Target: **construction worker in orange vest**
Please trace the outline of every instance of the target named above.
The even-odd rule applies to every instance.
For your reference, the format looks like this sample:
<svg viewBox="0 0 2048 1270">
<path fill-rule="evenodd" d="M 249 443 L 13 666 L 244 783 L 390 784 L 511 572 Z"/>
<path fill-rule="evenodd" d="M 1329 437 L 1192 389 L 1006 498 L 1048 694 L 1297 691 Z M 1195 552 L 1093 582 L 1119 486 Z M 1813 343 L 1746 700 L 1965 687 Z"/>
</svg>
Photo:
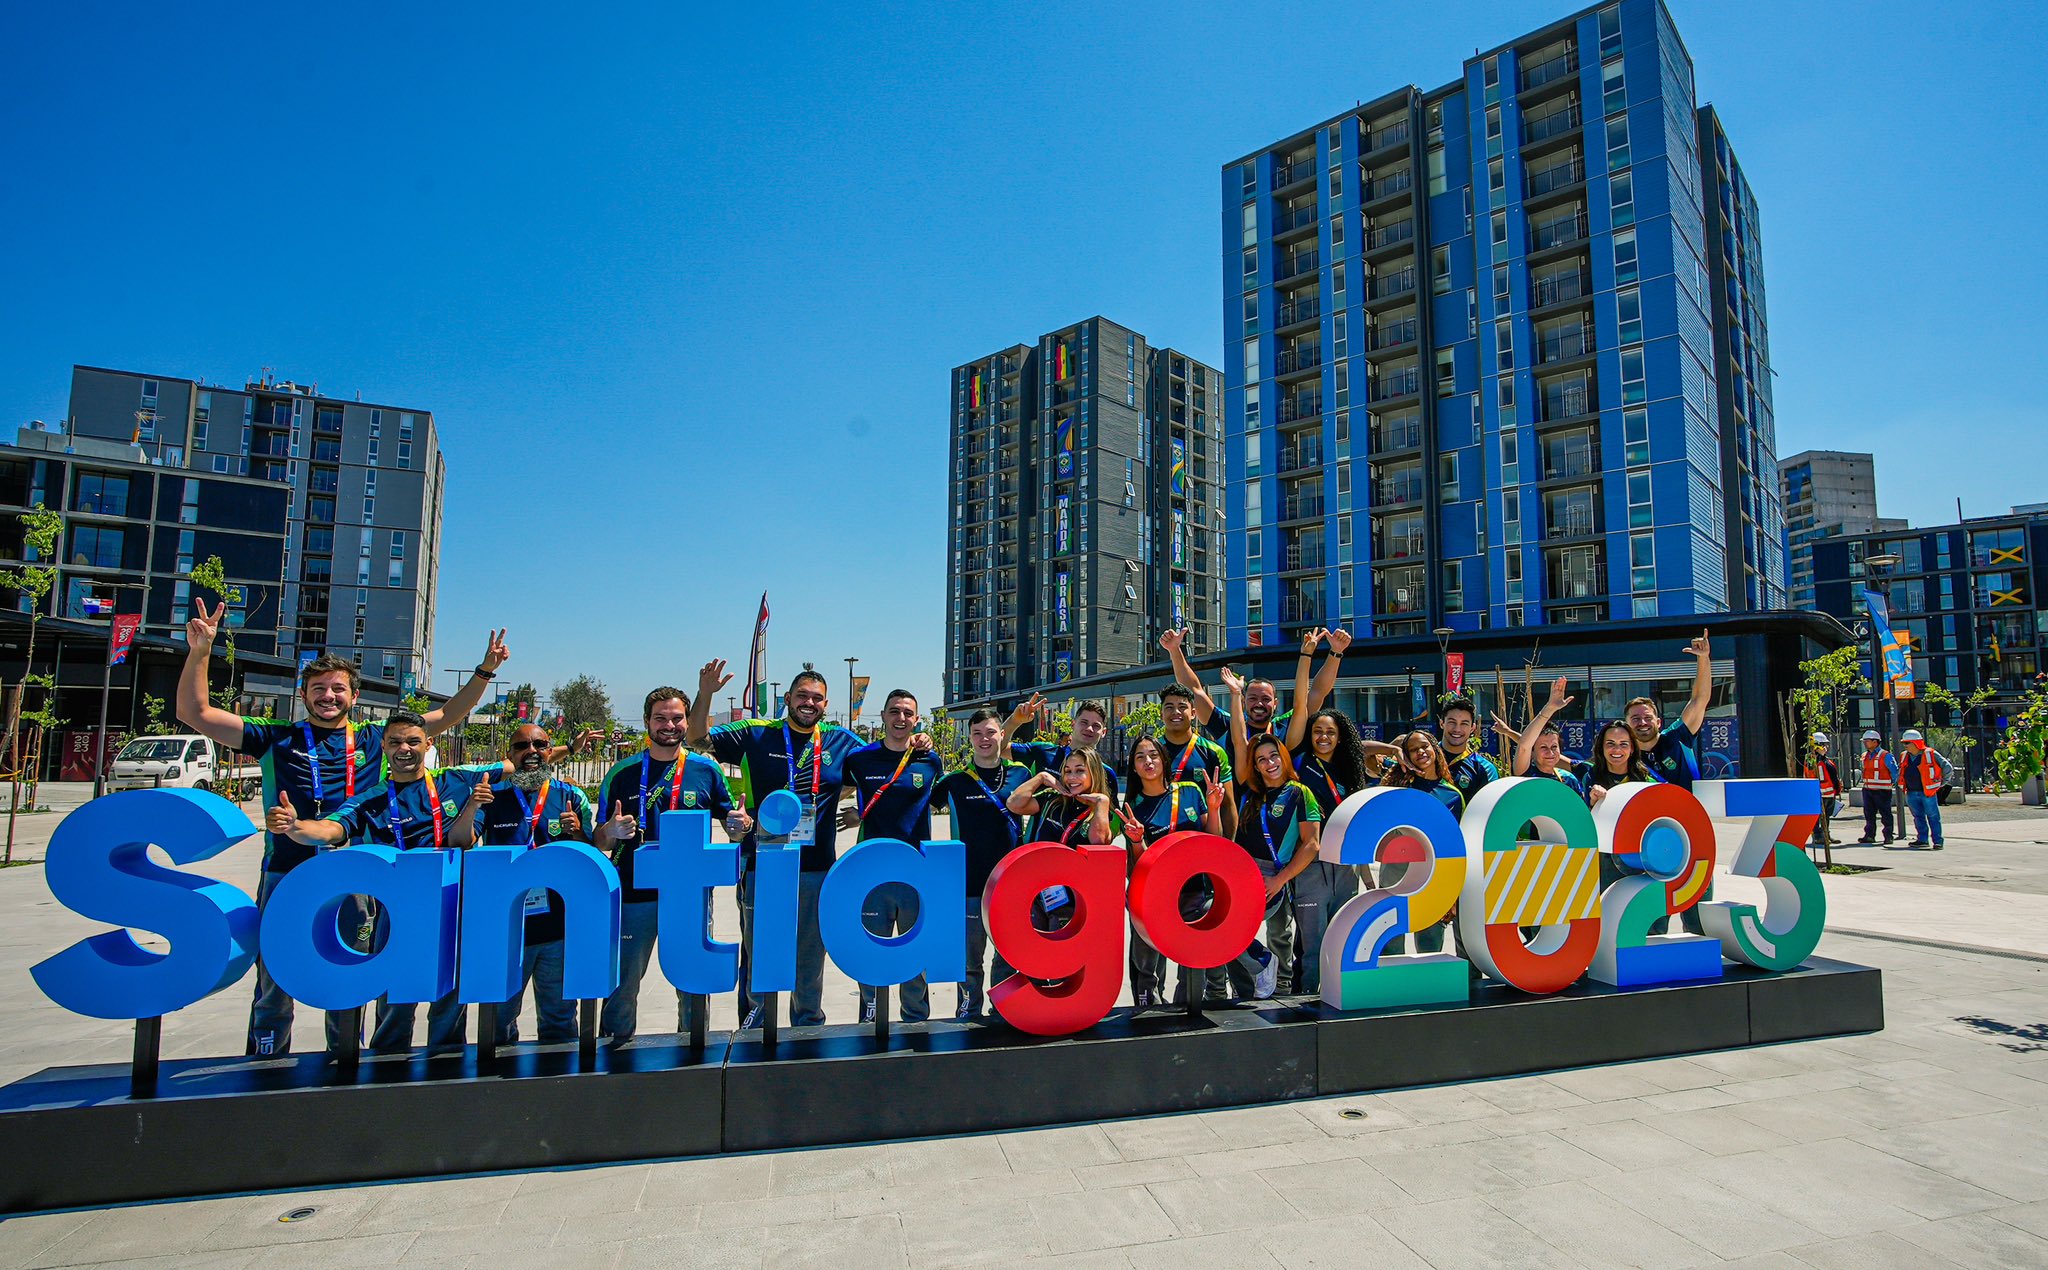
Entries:
<svg viewBox="0 0 2048 1270">
<path fill-rule="evenodd" d="M 1815 731 L 1811 736 L 1811 755 L 1803 774 L 1805 778 L 1819 781 L 1821 797 L 1821 813 L 1816 839 L 1825 847 L 1831 848 L 1830 818 L 1839 808 L 1842 786 L 1838 765 L 1827 755 L 1830 739 L 1825 732 Z"/>
<path fill-rule="evenodd" d="M 1865 731 L 1862 736 L 1864 747 L 1861 764 L 1861 784 L 1865 826 L 1859 844 L 1876 844 L 1875 834 L 1881 816 L 1884 832 L 1882 844 L 1888 846 L 1895 840 L 1894 815 L 1894 793 L 1899 775 L 1897 758 L 1883 748 L 1881 735 L 1874 729 Z"/>
<path fill-rule="evenodd" d="M 1943 831 L 1940 810 L 1940 793 L 1947 780 L 1947 764 L 1939 754 L 1927 746 L 1919 729 L 1909 729 L 1901 736 L 1907 748 L 1902 762 L 1900 779 L 1914 823 L 1915 837 L 1909 845 L 1917 847 L 1931 846 L 1933 850 L 1943 850 Z"/>
</svg>

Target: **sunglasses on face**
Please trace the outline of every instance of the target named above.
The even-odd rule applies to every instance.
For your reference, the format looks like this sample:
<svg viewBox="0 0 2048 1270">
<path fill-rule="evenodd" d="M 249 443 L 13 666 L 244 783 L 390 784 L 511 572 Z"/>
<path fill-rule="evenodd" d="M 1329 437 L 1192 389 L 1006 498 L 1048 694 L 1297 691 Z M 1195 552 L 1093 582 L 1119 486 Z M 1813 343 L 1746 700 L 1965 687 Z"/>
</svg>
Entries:
<svg viewBox="0 0 2048 1270">
<path fill-rule="evenodd" d="M 552 748 L 551 741 L 546 737 L 535 739 L 514 741 L 510 748 L 513 753 L 531 750 L 544 752 Z"/>
</svg>

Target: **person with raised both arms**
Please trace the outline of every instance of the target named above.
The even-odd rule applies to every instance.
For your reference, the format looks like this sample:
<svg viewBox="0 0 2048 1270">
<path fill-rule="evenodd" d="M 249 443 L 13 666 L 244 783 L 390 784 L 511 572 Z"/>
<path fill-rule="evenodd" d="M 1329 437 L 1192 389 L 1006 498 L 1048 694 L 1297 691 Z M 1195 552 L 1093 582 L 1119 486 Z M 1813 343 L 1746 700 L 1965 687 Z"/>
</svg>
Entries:
<svg viewBox="0 0 2048 1270">
<path fill-rule="evenodd" d="M 298 806 L 287 789 L 270 796 L 265 828 L 274 839 L 287 839 L 311 852 L 359 843 L 383 844 L 403 850 L 466 849 L 476 842 L 477 814 L 490 801 L 491 768 L 423 769 L 423 759 L 429 743 L 424 719 L 415 712 L 400 710 L 381 722 L 382 751 L 389 770 L 388 779 L 374 783 L 325 813 Z M 466 1013 L 453 990 L 431 1004 L 428 1013 L 429 1055 L 460 1053 L 466 1044 Z M 411 1046 L 416 1012 L 414 1004 L 393 1004 L 379 997 L 369 1048 L 378 1053 L 402 1052 Z M 370 919 L 372 930 L 365 952 L 381 948 L 389 932 L 389 916 L 379 905 Z M 354 897 L 342 909 L 344 928 L 368 916 Z"/>
<path fill-rule="evenodd" d="M 899 687 L 888 694 L 882 710 L 883 738 L 849 754 L 844 764 L 845 781 L 854 801 L 841 809 L 841 829 L 858 828 L 858 839 L 893 838 L 920 848 L 931 838 L 931 805 L 945 772 L 942 761 L 932 749 L 913 746 L 921 713 L 913 693 Z M 905 882 L 890 882 L 871 891 L 863 904 L 863 925 L 872 933 L 886 937 L 906 934 L 917 926 L 920 910 L 917 890 Z M 924 1022 L 929 1016 L 928 986 L 922 974 L 899 986 L 899 1018 L 905 1023 Z M 873 986 L 860 984 L 861 1022 L 874 1022 L 878 995 Z"/>
<path fill-rule="evenodd" d="M 1231 757 L 1220 744 L 1195 729 L 1196 696 L 1193 690 L 1177 682 L 1160 689 L 1161 742 L 1167 756 L 1167 780 L 1201 782 L 1206 774 L 1225 787 L 1225 801 L 1223 807 L 1222 836 L 1229 837 L 1236 833 L 1235 810 L 1229 787 L 1233 772 Z"/>
<path fill-rule="evenodd" d="M 1393 744 L 1400 755 L 1399 760 L 1388 767 L 1377 781 L 1380 786 L 1392 788 L 1411 788 L 1426 793 L 1440 801 L 1454 818 L 1461 818 L 1464 810 L 1463 798 L 1451 780 L 1448 764 L 1436 738 L 1420 727 L 1396 738 Z M 1416 953 L 1437 953 L 1443 950 L 1446 932 L 1455 920 L 1455 910 L 1439 922 L 1422 930 L 1411 932 Z M 1378 881 L 1381 888 L 1392 888 L 1403 879 L 1409 866 L 1404 863 L 1382 864 Z"/>
<path fill-rule="evenodd" d="M 795 988 L 791 995 L 790 1023 L 795 1026 L 816 1026 L 826 1022 L 822 1001 L 825 952 L 818 914 L 818 898 L 825 875 L 836 860 L 837 807 L 845 787 L 845 760 L 864 745 L 857 734 L 827 721 L 828 687 L 825 677 L 808 665 L 792 678 L 784 695 L 785 715 L 777 719 L 746 719 L 709 727 L 710 701 L 730 678 L 721 659 L 705 665 L 689 718 L 689 741 L 706 743 L 713 759 L 741 767 L 749 817 L 758 817 L 761 801 L 776 790 L 789 789 L 802 804 L 798 824 L 785 842 L 800 849 Z M 741 931 L 738 1002 L 742 1027 L 753 1025 L 759 1004 L 750 989 L 754 921 L 753 868 L 760 833 L 757 825 L 747 833 L 742 848 L 744 872 L 740 889 Z"/>
<path fill-rule="evenodd" d="M 219 745 L 261 761 L 263 806 L 273 808 L 286 793 L 300 814 L 320 818 L 383 780 L 385 724 L 380 721 L 357 724 L 351 717 L 361 689 L 361 672 L 352 660 L 329 652 L 303 665 L 299 674 L 299 697 L 308 717 L 302 722 L 239 716 L 211 703 L 208 685 L 211 652 L 228 609 L 224 601 L 211 614 L 200 600 L 186 628 L 188 650 L 177 688 L 176 715 L 183 723 Z M 271 978 L 259 955 L 246 1052 L 266 1056 L 290 1052 L 295 1005 Z M 442 706 L 420 715 L 429 739 L 457 725 L 477 705 L 509 654 L 502 629 L 493 633 L 471 679 Z M 311 846 L 274 833 L 267 835 L 256 900 L 260 911 L 282 878 L 314 853 Z M 326 1014 L 326 1046 L 331 1053 L 341 1047 L 345 1013 Z"/>
<path fill-rule="evenodd" d="M 986 707 L 968 717 L 969 756 L 965 766 L 942 777 L 936 797 L 947 805 L 952 835 L 966 848 L 966 981 L 958 987 L 957 1020 L 980 1019 L 986 1002 L 985 984 L 1000 982 L 1013 972 L 999 952 L 994 953 L 993 968 L 985 976 L 984 967 L 990 948 L 981 906 L 988 879 L 997 864 L 1022 842 L 1022 818 L 1008 809 L 1009 798 L 1034 775 L 1024 763 L 1005 758 L 1006 728 L 1002 714 Z"/>
<path fill-rule="evenodd" d="M 1083 750 L 1095 751 L 1108 730 L 1108 712 L 1104 706 L 1095 701 L 1084 701 L 1073 707 L 1069 737 L 1063 741 L 1023 741 L 1011 743 L 1010 752 L 1013 758 L 1024 763 L 1032 773 L 1059 771 L 1070 753 Z M 1034 693 L 1013 711 L 1006 724 L 1006 731 L 1013 736 L 1043 717 L 1047 709 L 1045 698 L 1041 693 Z M 1117 773 L 1110 771 L 1111 795 L 1118 796 Z"/>
<path fill-rule="evenodd" d="M 1244 679 L 1225 667 L 1223 678 L 1233 697 L 1232 739 L 1243 763 L 1237 789 L 1237 841 L 1253 858 L 1265 880 L 1268 926 L 1273 909 L 1288 902 L 1290 885 L 1317 857 L 1322 813 L 1312 793 L 1299 781 L 1284 741 L 1269 732 L 1251 738 L 1245 726 Z M 1245 952 L 1228 966 L 1229 979 L 1239 995 L 1261 1000 L 1273 996 L 1284 950 L 1270 950 L 1255 938 Z"/>
<path fill-rule="evenodd" d="M 600 1030 L 616 1047 L 635 1037 L 640 989 L 658 943 L 659 892 L 638 885 L 635 862 L 640 846 L 660 841 L 663 812 L 701 810 L 722 821 L 729 839 L 739 841 L 752 827 L 752 818 L 734 803 L 723 768 L 709 757 L 683 749 L 692 703 L 680 689 L 663 685 L 647 693 L 642 709 L 648 744 L 640 753 L 619 759 L 599 783 L 596 807 L 610 810 L 593 835 L 592 844 L 611 855 L 619 870 L 622 899 L 620 982 L 601 1012 Z M 689 1033 L 695 1024 L 694 1003 L 690 995 L 677 991 L 677 1032 Z M 710 905 L 705 906 L 706 934 L 710 933 Z"/>
<path fill-rule="evenodd" d="M 1529 775 L 1554 780 L 1564 784 L 1583 800 L 1587 797 L 1585 789 L 1562 751 L 1560 730 L 1554 720 L 1556 715 L 1574 703 L 1576 698 L 1566 693 L 1567 677 L 1560 674 L 1552 683 L 1545 704 L 1518 734 L 1509 729 L 1504 720 L 1495 717 L 1496 730 L 1514 738 L 1513 774 L 1517 776 Z"/>
<path fill-rule="evenodd" d="M 1297 779 L 1313 794 L 1326 822 L 1344 800 L 1370 783 L 1366 770 L 1367 744 L 1348 715 L 1337 709 L 1320 709 L 1305 715 L 1297 713 L 1297 722 L 1290 725 L 1287 743 L 1291 757 L 1304 734 L 1307 742 L 1296 765 Z M 1283 980 L 1304 996 L 1320 993 L 1321 950 L 1329 924 L 1336 911 L 1359 891 L 1361 881 L 1370 879 L 1370 865 L 1352 867 L 1321 855 L 1293 881 L 1293 932 L 1290 973 L 1283 972 Z"/>
<path fill-rule="evenodd" d="M 1121 817 L 1131 868 L 1167 835 L 1186 830 L 1203 830 L 1220 836 L 1224 789 L 1212 773 L 1204 773 L 1202 783 L 1168 780 L 1165 749 L 1157 739 L 1146 735 L 1134 743 L 1129 764 L 1128 797 L 1121 805 Z M 1133 1004 L 1140 1009 L 1164 1003 L 1165 957 L 1148 943 L 1132 921 L 1128 959 Z M 1184 1003 L 1191 989 L 1206 996 L 1222 995 L 1228 985 L 1222 969 L 1194 972 L 1182 966 L 1174 1000 Z M 1213 901 L 1213 887 L 1206 876 L 1197 876 L 1184 885 L 1179 900 L 1180 917 L 1191 922 L 1206 914 Z"/>
<path fill-rule="evenodd" d="M 1300 655 L 1301 671 L 1312 662 L 1316 648 L 1326 640 L 1332 651 L 1305 694 L 1298 690 L 1293 710 L 1279 712 L 1277 686 L 1265 678 L 1249 679 L 1242 708 L 1250 734 L 1271 733 L 1284 736 L 1293 717 L 1319 709 L 1333 691 L 1341 670 L 1341 658 L 1353 640 L 1348 631 L 1317 628 L 1304 633 Z M 1232 710 L 1216 702 L 1186 658 L 1186 630 L 1169 630 L 1160 637 L 1160 646 L 1168 653 L 1177 681 L 1195 694 L 1195 716 L 1210 737 L 1221 744 L 1230 737 Z"/>
</svg>

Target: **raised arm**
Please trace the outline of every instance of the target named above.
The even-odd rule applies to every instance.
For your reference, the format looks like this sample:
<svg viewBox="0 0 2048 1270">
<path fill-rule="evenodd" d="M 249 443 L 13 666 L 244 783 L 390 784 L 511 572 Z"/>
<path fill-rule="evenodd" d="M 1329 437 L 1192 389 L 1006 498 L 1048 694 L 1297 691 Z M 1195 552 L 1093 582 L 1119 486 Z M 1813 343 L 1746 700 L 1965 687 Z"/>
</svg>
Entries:
<svg viewBox="0 0 2048 1270">
<path fill-rule="evenodd" d="M 489 636 L 486 652 L 476 667 L 470 679 L 442 706 L 427 712 L 422 716 L 427 734 L 431 737 L 439 735 L 462 722 L 481 701 L 497 671 L 510 656 L 504 640 L 505 630 L 500 628 Z"/>
<path fill-rule="evenodd" d="M 194 615 L 187 623 L 188 652 L 178 683 L 176 713 L 180 720 L 214 742 L 233 750 L 239 750 L 243 742 L 244 724 L 240 717 L 212 704 L 209 698 L 208 678 L 211 652 L 226 608 L 224 601 L 209 615 L 203 600 L 194 599 Z"/>
<path fill-rule="evenodd" d="M 1021 784 L 1006 800 L 1006 807 L 1012 814 L 1023 815 L 1031 814 L 1039 811 L 1039 801 L 1035 792 L 1041 788 L 1050 789 L 1056 784 L 1058 777 L 1052 772 L 1040 772 Z"/>
<path fill-rule="evenodd" d="M 1341 659 L 1353 641 L 1350 632 L 1340 629 L 1324 632 L 1330 651 L 1312 685 L 1306 708 L 1309 713 L 1319 710 L 1327 703 L 1341 673 Z M 1297 712 L 1302 712 L 1298 705 Z"/>
<path fill-rule="evenodd" d="M 1245 679 L 1226 666 L 1222 671 L 1223 680 L 1232 697 L 1230 724 L 1233 770 L 1241 770 L 1248 766 L 1250 760 L 1248 736 L 1243 705 Z"/>
<path fill-rule="evenodd" d="M 1015 708 L 1004 722 L 1004 741 L 1006 742 L 1035 717 L 1045 702 L 1044 694 L 1034 691 L 1029 697 Z"/>
<path fill-rule="evenodd" d="M 691 703 L 686 725 L 686 741 L 693 746 L 700 746 L 709 735 L 711 710 L 715 695 L 731 682 L 732 676 L 726 670 L 726 661 L 714 658 L 700 669 L 697 694 Z"/>
<path fill-rule="evenodd" d="M 1704 631 L 1691 642 L 1686 650 L 1696 658 L 1696 671 L 1692 692 L 1681 714 L 1681 718 L 1689 732 L 1697 733 L 1701 729 L 1712 694 L 1712 669 L 1708 633 Z"/>
<path fill-rule="evenodd" d="M 1297 751 L 1307 731 L 1308 717 L 1316 707 L 1311 705 L 1311 668 L 1316 648 L 1328 632 L 1321 628 L 1314 628 L 1303 633 L 1293 689 L 1293 703 L 1288 726 L 1284 741 L 1290 753 Z"/>
<path fill-rule="evenodd" d="M 1532 764 L 1534 748 L 1544 729 L 1560 711 L 1574 703 L 1576 697 L 1565 695 L 1567 676 L 1559 675 L 1552 683 L 1545 703 L 1523 730 L 1516 744 L 1513 759 L 1513 775 L 1522 776 Z"/>
<path fill-rule="evenodd" d="M 1216 706 L 1214 700 L 1186 658 L 1184 646 L 1186 635 L 1185 630 L 1168 630 L 1160 636 L 1160 646 L 1167 651 L 1177 682 L 1186 687 L 1195 695 L 1194 712 L 1197 721 L 1206 726 L 1213 716 Z"/>
</svg>

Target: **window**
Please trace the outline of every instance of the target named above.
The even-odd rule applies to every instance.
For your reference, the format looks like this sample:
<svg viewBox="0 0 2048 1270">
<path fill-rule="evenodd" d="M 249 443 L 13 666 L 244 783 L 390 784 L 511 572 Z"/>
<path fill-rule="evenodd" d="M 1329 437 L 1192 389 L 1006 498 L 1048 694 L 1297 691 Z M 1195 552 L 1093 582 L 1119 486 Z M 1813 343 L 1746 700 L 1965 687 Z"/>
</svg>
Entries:
<svg viewBox="0 0 2048 1270">
<path fill-rule="evenodd" d="M 390 536 L 390 557 L 395 560 L 402 560 L 405 556 L 405 538 L 404 531 L 394 529 Z"/>
<path fill-rule="evenodd" d="M 1254 383 L 1246 388 L 1244 396 L 1244 411 L 1245 427 L 1248 434 L 1258 428 L 1260 416 L 1260 388 Z"/>
<path fill-rule="evenodd" d="M 1345 218 L 1340 212 L 1332 215 L 1329 224 L 1329 236 L 1333 248 L 1341 246 L 1345 240 Z M 1333 251 L 1333 255 L 1342 254 Z"/>
<path fill-rule="evenodd" d="M 1501 322 L 1496 324 L 1494 329 L 1496 348 L 1497 370 L 1502 373 L 1511 373 L 1514 365 L 1514 353 L 1512 327 L 1509 322 Z"/>
<path fill-rule="evenodd" d="M 362 523 L 366 525 L 373 523 L 375 499 L 367 496 L 363 499 Z"/>
<path fill-rule="evenodd" d="M 1256 293 L 1245 294 L 1242 303 L 1243 336 L 1255 336 L 1259 329 L 1259 300 Z"/>
<path fill-rule="evenodd" d="M 1252 529 L 1246 531 L 1245 540 L 1248 573 L 1257 573 L 1262 571 L 1262 553 L 1263 537 L 1262 530 Z"/>
<path fill-rule="evenodd" d="M 1257 241 L 1256 202 L 1246 202 L 1241 209 L 1241 244 L 1248 247 L 1254 247 Z"/>
<path fill-rule="evenodd" d="M 213 471 L 222 474 L 228 473 L 230 469 L 230 458 L 226 455 L 216 455 L 213 459 Z"/>
<path fill-rule="evenodd" d="M 1501 479 L 1503 485 L 1518 484 L 1520 480 L 1519 469 L 1519 442 L 1518 433 L 1511 431 L 1504 431 L 1499 434 L 1499 444 Z"/>
<path fill-rule="evenodd" d="M 1630 229 L 1615 232 L 1612 237 L 1615 265 L 1615 281 L 1617 286 L 1638 282 L 1638 255 L 1635 231 Z"/>
<path fill-rule="evenodd" d="M 1631 172 L 1623 171 L 1614 175 L 1611 181 L 1611 206 L 1613 223 L 1617 226 L 1633 224 L 1635 217 L 1633 202 L 1633 184 Z"/>
<path fill-rule="evenodd" d="M 1445 193 L 1448 187 L 1444 148 L 1440 144 L 1429 147 L 1426 160 L 1427 166 L 1428 192 L 1432 196 Z"/>
<path fill-rule="evenodd" d="M 1627 487 L 1629 510 L 1629 524 L 1631 528 L 1647 528 L 1655 522 L 1651 505 L 1651 480 L 1648 472 L 1630 472 L 1627 478 Z"/>
<path fill-rule="evenodd" d="M 1254 482 L 1245 486 L 1245 506 L 1246 522 L 1249 527 L 1259 525 L 1263 523 L 1262 507 L 1262 487 L 1260 483 Z"/>
<path fill-rule="evenodd" d="M 1339 263 L 1333 265 L 1331 269 L 1331 289 L 1334 303 L 1340 306 L 1343 304 L 1346 285 L 1346 277 L 1344 265 Z"/>
<path fill-rule="evenodd" d="M 398 449 L 398 466 L 402 469 L 409 469 L 411 465 L 411 442 L 401 440 Z"/>
<path fill-rule="evenodd" d="M 1503 533 L 1503 543 L 1508 546 L 1520 545 L 1521 539 L 1520 491 L 1513 489 L 1502 490 L 1501 498 Z"/>
<path fill-rule="evenodd" d="M 390 586 L 399 587 L 403 585 L 404 579 L 404 561 L 395 559 L 389 562 L 388 581 Z"/>
<path fill-rule="evenodd" d="M 1650 533 L 1632 533 L 1630 539 L 1631 589 L 1636 592 L 1655 591 L 1656 585 L 1654 535 Z"/>
<path fill-rule="evenodd" d="M 1489 190 L 1495 193 L 1499 193 L 1505 190 L 1505 180 L 1504 161 L 1498 157 L 1489 161 L 1488 169 L 1489 173 Z"/>
<path fill-rule="evenodd" d="M 1510 272 L 1508 266 L 1503 264 L 1495 267 L 1493 271 L 1495 306 L 1497 312 L 1505 313 L 1511 307 L 1511 293 Z"/>
<path fill-rule="evenodd" d="M 1510 550 L 1505 553 L 1503 570 L 1506 599 L 1509 604 L 1521 604 L 1525 598 L 1522 553 L 1518 550 Z M 1518 615 L 1511 611 L 1509 625 L 1519 625 Z"/>
<path fill-rule="evenodd" d="M 1602 77 L 1603 113 L 1610 116 L 1622 113 L 1626 110 L 1626 93 L 1622 63 L 1618 60 L 1602 66 Z"/>
<path fill-rule="evenodd" d="M 1452 396 L 1457 390 L 1454 351 L 1449 349 L 1439 349 L 1436 354 L 1436 376 L 1438 397 Z"/>
<path fill-rule="evenodd" d="M 1609 120 L 1607 124 L 1607 162 L 1610 172 L 1630 165 L 1630 145 L 1627 119 L 1625 115 Z"/>
<path fill-rule="evenodd" d="M 1490 149 L 1496 149 L 1502 133 L 1502 115 L 1498 106 L 1489 107 L 1486 116 L 1486 136 L 1490 144 Z"/>
<path fill-rule="evenodd" d="M 1643 407 L 1624 409 L 1622 416 L 1625 447 L 1625 463 L 1630 466 L 1644 465 L 1650 462 L 1647 409 Z"/>
<path fill-rule="evenodd" d="M 1623 350 L 1621 357 L 1622 400 L 1625 405 L 1641 403 L 1646 398 L 1645 375 L 1645 360 L 1642 348 L 1632 348 Z"/>
<path fill-rule="evenodd" d="M 1447 611 L 1463 611 L 1463 560 L 1451 560 L 1444 562 L 1442 590 L 1444 605 Z"/>
<path fill-rule="evenodd" d="M 1641 343 L 1643 338 L 1640 292 L 1635 290 L 1617 292 L 1616 301 L 1620 343 L 1624 345 Z"/>
<path fill-rule="evenodd" d="M 1622 51 L 1621 32 L 1621 21 L 1619 9 L 1611 7 L 1601 11 L 1598 16 L 1598 27 L 1600 55 L 1603 59 L 1614 56 Z"/>
<path fill-rule="evenodd" d="M 1445 245 L 1432 248 L 1431 260 L 1433 293 L 1438 294 L 1447 294 L 1451 289 L 1452 280 L 1449 248 Z"/>
<path fill-rule="evenodd" d="M 1459 466 L 1457 453 L 1453 452 L 1439 456 L 1439 496 L 1444 501 L 1454 501 L 1460 497 L 1459 488 Z"/>
<path fill-rule="evenodd" d="M 122 564 L 125 531 L 116 527 L 74 526 L 69 562 L 74 565 L 104 568 L 119 568 Z"/>
<path fill-rule="evenodd" d="M 130 484 L 127 478 L 118 475 L 95 473 L 80 473 L 77 477 L 72 510 L 87 513 L 114 516 L 128 515 Z"/>
<path fill-rule="evenodd" d="M 1496 258 L 1505 254 L 1505 245 L 1507 241 L 1508 229 L 1507 217 L 1505 211 L 1493 213 L 1491 220 L 1492 234 L 1492 241 L 1496 249 Z"/>
</svg>

